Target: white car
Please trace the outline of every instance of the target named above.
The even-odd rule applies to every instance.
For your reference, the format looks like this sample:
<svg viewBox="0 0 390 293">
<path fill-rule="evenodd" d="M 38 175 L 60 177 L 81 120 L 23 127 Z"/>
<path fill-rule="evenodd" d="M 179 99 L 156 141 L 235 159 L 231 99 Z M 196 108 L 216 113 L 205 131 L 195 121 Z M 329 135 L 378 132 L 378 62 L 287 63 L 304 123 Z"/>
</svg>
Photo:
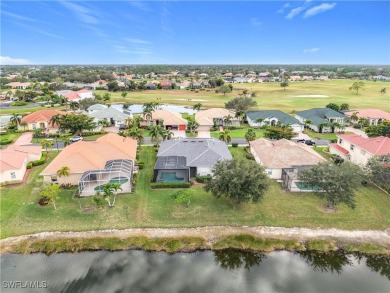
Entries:
<svg viewBox="0 0 390 293">
<path fill-rule="evenodd" d="M 75 137 L 70 138 L 70 141 L 71 143 L 83 140 L 83 137 L 79 136 L 75 136 Z"/>
</svg>

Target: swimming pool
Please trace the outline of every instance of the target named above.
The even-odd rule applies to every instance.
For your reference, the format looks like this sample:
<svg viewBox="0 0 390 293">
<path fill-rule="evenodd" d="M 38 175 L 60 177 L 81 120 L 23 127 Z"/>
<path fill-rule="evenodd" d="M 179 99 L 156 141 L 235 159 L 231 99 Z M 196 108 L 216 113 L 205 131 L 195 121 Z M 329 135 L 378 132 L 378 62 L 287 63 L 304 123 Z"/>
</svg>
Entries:
<svg viewBox="0 0 390 293">
<path fill-rule="evenodd" d="M 159 181 L 164 182 L 183 182 L 185 181 L 184 178 L 180 178 L 176 177 L 176 173 L 174 172 L 162 172 Z"/>
<path fill-rule="evenodd" d="M 121 185 L 129 181 L 129 179 L 124 177 L 115 177 L 111 179 L 108 183 L 120 183 Z M 102 188 L 100 187 L 103 185 L 98 185 L 100 186 L 97 186 L 93 189 L 97 192 L 103 192 Z"/>
</svg>

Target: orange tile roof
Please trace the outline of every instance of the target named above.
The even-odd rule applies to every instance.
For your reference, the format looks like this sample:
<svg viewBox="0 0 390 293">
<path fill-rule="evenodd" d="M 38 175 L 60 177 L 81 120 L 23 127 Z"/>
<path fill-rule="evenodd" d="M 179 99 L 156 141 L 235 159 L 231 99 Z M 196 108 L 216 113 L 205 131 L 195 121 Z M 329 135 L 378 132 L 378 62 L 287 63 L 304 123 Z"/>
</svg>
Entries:
<svg viewBox="0 0 390 293">
<path fill-rule="evenodd" d="M 42 122 L 44 121 L 48 123 L 53 116 L 58 114 L 65 115 L 66 113 L 62 111 L 56 110 L 52 110 L 48 109 L 50 110 L 39 110 L 28 115 L 23 117 L 21 120 L 22 122 L 33 123 Z"/>
<path fill-rule="evenodd" d="M 319 163 L 325 161 L 325 160 L 321 155 L 316 152 L 310 147 L 306 145 L 301 143 L 297 143 L 284 139 L 279 140 L 275 141 L 271 141 L 266 139 L 261 138 L 250 142 L 250 146 L 259 158 L 262 163 L 268 168 L 291 168 L 292 166 L 307 165 L 314 165 Z"/>
<path fill-rule="evenodd" d="M 355 134 L 339 134 L 338 137 L 347 141 L 372 154 L 375 155 L 385 155 L 390 154 L 390 138 L 382 136 L 378 137 L 369 138 L 365 138 L 359 135 Z"/>
<path fill-rule="evenodd" d="M 70 168 L 71 173 L 84 173 L 85 171 L 92 170 L 103 169 L 107 161 L 119 159 L 126 159 L 135 161 L 136 156 L 137 142 L 130 138 L 126 138 L 113 133 L 109 133 L 99 138 L 95 141 L 88 142 L 86 141 L 80 141 L 67 146 L 41 173 L 41 175 L 50 175 L 55 174 L 61 167 L 66 166 Z"/>
<path fill-rule="evenodd" d="M 349 154 L 349 151 L 344 148 L 336 143 L 332 143 L 331 145 L 330 143 L 330 147 L 331 147 L 339 151 L 340 152 L 345 154 Z"/>
<path fill-rule="evenodd" d="M 21 168 L 23 164 L 27 159 L 29 153 L 36 154 L 40 154 L 42 150 L 42 146 L 28 146 L 10 145 L 6 149 L 0 150 L 0 170 L 2 171 L 13 170 L 17 170 Z"/>
<path fill-rule="evenodd" d="M 343 114 L 350 116 L 354 113 L 357 112 L 357 114 L 356 114 L 358 118 L 364 117 L 365 118 L 376 118 L 381 119 L 390 120 L 390 113 L 377 109 L 362 109 L 364 110 L 348 111 Z"/>
</svg>

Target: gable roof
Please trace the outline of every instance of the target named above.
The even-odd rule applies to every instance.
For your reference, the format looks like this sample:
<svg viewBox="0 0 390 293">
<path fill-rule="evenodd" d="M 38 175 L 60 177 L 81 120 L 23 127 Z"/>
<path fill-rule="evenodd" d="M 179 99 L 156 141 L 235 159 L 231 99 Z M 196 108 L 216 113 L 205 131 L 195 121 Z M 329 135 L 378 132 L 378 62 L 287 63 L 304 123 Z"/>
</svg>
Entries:
<svg viewBox="0 0 390 293">
<path fill-rule="evenodd" d="M 99 138 L 95 141 L 80 141 L 72 144 L 66 147 L 59 154 L 39 175 L 50 175 L 55 174 L 62 166 L 66 166 L 70 168 L 71 173 L 84 173 L 85 171 L 101 169 L 105 167 L 106 162 L 110 160 L 125 159 L 134 161 L 136 156 L 137 142 L 130 138 L 125 138 L 113 133 L 109 133 Z"/>
<path fill-rule="evenodd" d="M 332 109 L 328 108 L 314 108 L 312 109 L 296 112 L 296 115 L 301 117 L 305 119 L 306 120 L 311 120 L 313 125 L 318 125 L 323 122 L 328 122 L 328 118 L 347 118 L 345 115 Z"/>
<path fill-rule="evenodd" d="M 32 113 L 28 115 L 23 117 L 21 120 L 22 122 L 33 123 L 44 121 L 49 122 L 53 116 L 58 114 L 63 115 L 64 115 L 67 113 L 62 111 L 56 110 L 39 110 L 37 111 Z"/>
<path fill-rule="evenodd" d="M 227 145 L 223 142 L 218 140 L 212 139 L 205 139 L 195 138 L 188 139 L 184 138 L 175 138 L 175 139 L 163 141 L 160 146 L 159 151 L 157 155 L 159 157 L 174 156 L 185 157 L 187 166 L 211 166 L 220 160 L 225 160 L 232 159 L 232 156 L 228 149 Z"/>
<path fill-rule="evenodd" d="M 233 111 L 222 108 L 210 108 L 210 109 L 199 111 L 195 113 L 195 120 L 201 125 L 214 125 L 213 119 L 216 118 L 222 119 L 224 117 L 230 115 L 234 118 L 235 118 L 235 114 Z"/>
<path fill-rule="evenodd" d="M 89 114 L 89 116 L 99 119 L 111 119 L 111 118 L 117 121 L 122 121 L 131 116 L 129 115 L 128 115 L 113 107 L 108 107 L 110 108 L 104 108 L 96 112 L 92 113 Z"/>
<path fill-rule="evenodd" d="M 277 110 L 261 110 L 257 111 L 251 111 L 246 113 L 246 116 L 255 121 L 258 119 L 265 119 L 274 117 L 278 119 L 281 123 L 285 125 L 289 124 L 293 125 L 294 124 L 304 125 L 299 120 L 281 111 Z"/>
<path fill-rule="evenodd" d="M 169 110 L 154 110 L 152 113 L 152 119 L 155 120 L 163 120 L 163 125 L 187 125 L 188 121 L 182 117 L 180 113 L 168 111 Z"/>
<path fill-rule="evenodd" d="M 375 155 L 385 155 L 390 154 L 390 138 L 382 136 L 379 137 L 365 138 L 356 134 L 339 134 L 338 137 L 347 141 L 372 154 Z"/>
<path fill-rule="evenodd" d="M 364 117 L 365 118 L 376 118 L 381 119 L 390 120 L 390 113 L 377 109 L 362 109 L 364 110 L 349 111 L 345 111 L 344 113 L 345 115 L 350 116 L 354 113 L 357 112 L 357 114 L 356 114 L 358 118 Z"/>
<path fill-rule="evenodd" d="M 20 169 L 28 158 L 28 154 L 41 154 L 42 148 L 41 146 L 33 146 L 27 145 L 29 146 L 10 145 L 6 149 L 0 150 L 0 171 L 16 170 Z"/>
<path fill-rule="evenodd" d="M 99 104 L 94 104 L 87 108 L 87 111 L 96 110 L 100 110 L 107 109 L 108 107 L 107 105 Z"/>
<path fill-rule="evenodd" d="M 262 163 L 264 165 L 268 168 L 290 168 L 294 166 L 310 166 L 325 161 L 325 159 L 311 148 L 305 144 L 297 143 L 284 139 L 272 141 L 262 138 L 250 142 L 250 146 Z"/>
</svg>

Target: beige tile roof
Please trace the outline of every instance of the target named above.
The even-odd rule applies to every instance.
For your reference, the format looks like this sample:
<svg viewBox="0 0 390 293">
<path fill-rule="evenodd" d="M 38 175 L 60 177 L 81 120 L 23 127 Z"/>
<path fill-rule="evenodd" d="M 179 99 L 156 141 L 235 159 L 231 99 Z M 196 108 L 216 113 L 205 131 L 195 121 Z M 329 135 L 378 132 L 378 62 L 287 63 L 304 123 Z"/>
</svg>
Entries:
<svg viewBox="0 0 390 293">
<path fill-rule="evenodd" d="M 62 111 L 56 110 L 39 110 L 25 116 L 21 119 L 22 122 L 33 123 L 45 121 L 50 121 L 50 120 L 53 116 L 59 114 L 64 115 L 67 113 Z"/>
<path fill-rule="evenodd" d="M 42 146 L 26 146 L 10 145 L 6 149 L 0 150 L 0 171 L 15 170 L 20 169 L 23 165 L 23 164 L 27 159 L 29 153 L 34 154 L 40 154 L 42 150 Z"/>
<path fill-rule="evenodd" d="M 163 120 L 163 125 L 187 125 L 188 121 L 182 117 L 180 113 L 168 111 L 166 110 L 156 110 L 152 112 L 152 119 L 155 120 Z"/>
<path fill-rule="evenodd" d="M 250 146 L 251 148 L 259 158 L 263 165 L 264 165 L 268 168 L 291 168 L 292 166 L 303 165 L 314 165 L 319 163 L 325 161 L 325 160 L 321 155 L 316 152 L 310 147 L 306 145 L 301 143 L 297 143 L 284 139 L 279 140 L 275 141 L 271 141 L 266 139 L 261 138 L 250 142 Z"/>
<path fill-rule="evenodd" d="M 103 169 L 107 161 L 118 159 L 126 159 L 135 161 L 137 145 L 136 141 L 130 138 L 125 138 L 114 133 L 110 133 L 101 137 L 95 141 L 87 142 L 89 141 L 79 141 L 68 146 L 44 169 L 41 173 L 41 175 L 48 175 L 55 174 L 61 167 L 66 166 L 70 168 L 71 173 L 83 173 L 89 170 Z"/>
<path fill-rule="evenodd" d="M 213 119 L 216 118 L 220 118 L 220 119 L 226 116 L 230 115 L 234 118 L 235 117 L 235 113 L 233 111 L 222 108 L 210 108 L 210 109 L 199 111 L 195 114 L 195 120 L 201 125 L 213 125 Z"/>
</svg>

